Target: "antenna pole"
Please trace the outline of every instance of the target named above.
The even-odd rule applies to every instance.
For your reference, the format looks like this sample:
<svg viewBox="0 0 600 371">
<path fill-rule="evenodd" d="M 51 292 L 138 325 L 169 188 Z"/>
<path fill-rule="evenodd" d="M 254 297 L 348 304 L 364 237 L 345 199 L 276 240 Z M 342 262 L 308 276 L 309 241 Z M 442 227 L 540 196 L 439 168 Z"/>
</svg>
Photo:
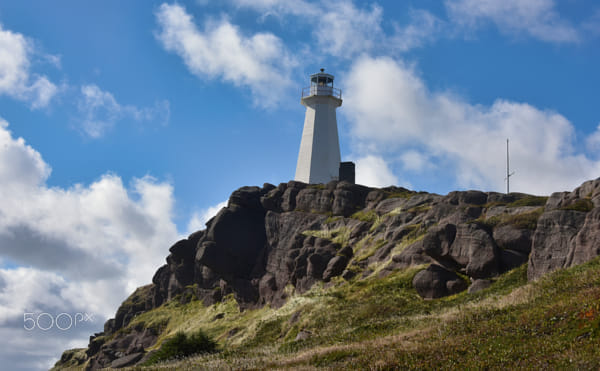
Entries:
<svg viewBox="0 0 600 371">
<path fill-rule="evenodd" d="M 513 173 L 515 172 L 510 173 L 509 158 L 509 140 L 507 137 L 506 144 L 506 186 L 507 184 L 506 193 L 509 194 L 510 192 L 510 177 L 515 174 Z"/>
</svg>

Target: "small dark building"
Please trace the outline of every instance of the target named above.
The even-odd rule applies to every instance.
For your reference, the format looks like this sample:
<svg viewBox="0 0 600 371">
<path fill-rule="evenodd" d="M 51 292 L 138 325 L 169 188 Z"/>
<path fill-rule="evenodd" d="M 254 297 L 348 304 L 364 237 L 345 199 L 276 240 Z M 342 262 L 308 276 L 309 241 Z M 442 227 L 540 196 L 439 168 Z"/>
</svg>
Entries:
<svg viewBox="0 0 600 371">
<path fill-rule="evenodd" d="M 341 162 L 339 168 L 339 180 L 342 181 L 346 181 L 355 184 L 355 164 L 352 162 Z"/>
</svg>

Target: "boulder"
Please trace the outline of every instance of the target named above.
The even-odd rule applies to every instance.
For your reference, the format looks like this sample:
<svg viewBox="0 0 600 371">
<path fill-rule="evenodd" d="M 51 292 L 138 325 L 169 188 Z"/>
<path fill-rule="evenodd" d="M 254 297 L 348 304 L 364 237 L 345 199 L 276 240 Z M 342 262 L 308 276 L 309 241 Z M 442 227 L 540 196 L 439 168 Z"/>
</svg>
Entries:
<svg viewBox="0 0 600 371">
<path fill-rule="evenodd" d="M 307 184 L 301 182 L 291 181 L 287 183 L 287 186 L 282 196 L 281 203 L 281 208 L 284 212 L 289 211 L 293 211 L 296 207 L 296 197 L 301 190 L 305 188 Z"/>
<path fill-rule="evenodd" d="M 561 209 L 544 212 L 538 221 L 536 230 L 533 237 L 531 254 L 529 255 L 528 270 L 527 274 L 529 280 L 534 280 L 551 271 L 568 266 L 567 262 L 570 249 L 574 247 L 575 238 L 585 221 L 587 213 L 573 210 L 562 210 Z"/>
<path fill-rule="evenodd" d="M 342 278 L 347 281 L 351 280 L 352 278 L 356 276 L 356 272 L 353 271 L 348 269 L 345 269 L 342 273 Z"/>
<path fill-rule="evenodd" d="M 458 293 L 467 289 L 468 284 L 455 273 L 437 264 L 431 264 L 428 268 L 417 273 L 413 279 L 413 285 L 417 292 L 422 298 L 429 299 L 439 298 Z"/>
<path fill-rule="evenodd" d="M 449 193 L 445 198 L 444 196 L 444 201 L 452 205 L 483 205 L 487 203 L 487 194 L 483 192 L 475 190 L 471 190 L 467 191 L 456 191 Z"/>
<path fill-rule="evenodd" d="M 261 204 L 265 210 L 280 212 L 282 211 L 282 206 L 281 208 L 283 194 L 287 188 L 287 184 L 283 183 L 276 187 L 272 189 L 262 196 L 260 200 Z"/>
<path fill-rule="evenodd" d="M 330 260 L 322 276 L 323 281 L 327 282 L 333 277 L 338 276 L 342 274 L 349 261 L 348 257 L 344 256 L 336 256 Z"/>
<path fill-rule="evenodd" d="M 325 270 L 328 264 L 328 260 L 326 256 L 320 254 L 314 253 L 309 255 L 307 260 L 308 262 L 306 274 L 311 277 L 319 279 L 322 279 L 324 270 Z"/>
<path fill-rule="evenodd" d="M 380 215 L 386 214 L 394 210 L 405 210 L 408 199 L 399 197 L 393 198 L 385 199 L 377 204 L 375 211 Z"/>
<path fill-rule="evenodd" d="M 471 284 L 468 289 L 468 293 L 472 294 L 485 289 L 489 287 L 492 283 L 492 281 L 487 279 L 475 279 Z"/>
<path fill-rule="evenodd" d="M 201 264 L 207 266 L 217 273 L 225 277 L 249 277 L 265 245 L 266 239 L 264 217 L 265 211 L 261 208 L 259 188 L 255 187 L 251 190 L 235 191 L 230 199 L 228 207 L 221 210 L 215 217 L 206 234 L 206 240 L 199 245 L 195 259 Z"/>
<path fill-rule="evenodd" d="M 309 339 L 312 335 L 312 334 L 310 331 L 306 330 L 303 330 L 299 331 L 295 339 L 295 341 L 300 341 Z"/>
<path fill-rule="evenodd" d="M 423 245 L 423 240 L 414 243 L 410 245 L 403 249 L 401 253 L 397 254 L 392 257 L 393 266 L 390 268 L 395 269 L 401 269 L 406 268 L 410 266 L 417 265 L 432 263 L 432 258 L 425 253 Z"/>
<path fill-rule="evenodd" d="M 233 206 L 237 206 L 245 209 L 258 210 L 262 210 L 262 206 L 260 201 L 262 196 L 260 187 L 244 187 L 240 188 L 232 193 L 228 201 L 228 208 L 232 208 Z"/>
<path fill-rule="evenodd" d="M 499 251 L 488 231 L 479 226 L 478 224 L 473 223 L 471 224 L 464 224 L 457 227 L 456 237 L 450 249 L 450 257 L 462 267 L 464 267 L 466 274 L 472 278 L 486 278 L 498 275 L 499 271 Z"/>
<path fill-rule="evenodd" d="M 442 264 L 452 267 L 458 267 L 455 261 L 450 257 L 450 249 L 456 237 L 456 226 L 452 223 L 443 225 L 432 227 L 425 236 L 423 240 L 423 249 L 424 253 Z"/>
<path fill-rule="evenodd" d="M 510 225 L 504 225 L 494 229 L 493 234 L 493 238 L 499 248 L 508 250 L 512 250 L 520 252 L 523 254 L 528 255 L 531 251 L 531 247 L 533 231 L 529 229 L 520 229 Z"/>
<path fill-rule="evenodd" d="M 573 246 L 569 253 L 567 265 L 570 266 L 581 264 L 590 260 L 600 255 L 600 207 L 597 207 L 587 214 L 583 225 L 575 238 Z"/>
<path fill-rule="evenodd" d="M 134 364 L 142 358 L 144 354 L 143 352 L 138 352 L 140 353 L 135 353 L 124 356 L 115 360 L 111 362 L 110 367 L 113 368 L 120 368 L 132 365 Z"/>
<path fill-rule="evenodd" d="M 349 216 L 355 212 L 365 207 L 366 198 L 371 189 L 367 187 L 342 181 L 343 182 L 338 182 L 334 192 L 333 190 L 334 198 L 332 206 L 332 211 L 334 215 L 341 215 L 345 217 Z"/>
<path fill-rule="evenodd" d="M 308 211 L 311 212 L 326 213 L 331 211 L 333 200 L 333 191 L 325 189 L 310 188 L 306 188 L 299 191 L 296 197 L 296 210 Z"/>
</svg>

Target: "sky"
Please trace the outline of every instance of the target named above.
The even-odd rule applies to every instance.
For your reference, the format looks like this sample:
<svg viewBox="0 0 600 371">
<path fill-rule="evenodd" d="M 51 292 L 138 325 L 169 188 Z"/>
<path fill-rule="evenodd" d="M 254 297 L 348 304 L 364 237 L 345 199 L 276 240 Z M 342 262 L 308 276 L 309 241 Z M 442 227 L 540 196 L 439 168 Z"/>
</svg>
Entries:
<svg viewBox="0 0 600 371">
<path fill-rule="evenodd" d="M 241 186 L 284 183 L 294 178 L 304 116 L 300 95 L 311 74 L 322 68 L 335 76 L 335 86 L 342 89 L 343 103 L 337 113 L 342 160 L 356 162 L 357 183 L 379 187 L 394 185 L 441 194 L 466 189 L 504 192 L 506 185 L 506 140 L 510 139 L 511 191 L 544 195 L 570 190 L 600 174 L 600 4 L 591 0 L 420 0 L 394 1 L 318 0 L 74 1 L 0 1 L 0 334 L 11 341 L 0 347 L 0 362 L 10 370 L 48 369 L 66 348 L 82 347 L 134 288 L 149 283 L 174 242 L 199 228 L 224 205 L 230 193 Z"/>
</svg>

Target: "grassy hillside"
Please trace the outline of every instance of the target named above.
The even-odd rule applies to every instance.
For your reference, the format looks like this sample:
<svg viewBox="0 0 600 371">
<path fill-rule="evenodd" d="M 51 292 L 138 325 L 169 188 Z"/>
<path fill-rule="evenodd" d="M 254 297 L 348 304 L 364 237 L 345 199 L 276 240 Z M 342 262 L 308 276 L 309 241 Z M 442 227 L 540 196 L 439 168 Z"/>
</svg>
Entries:
<svg viewBox="0 0 600 371">
<path fill-rule="evenodd" d="M 207 308 L 195 300 L 183 306 L 174 300 L 150 312 L 140 315 L 123 331 L 143 327 L 151 327 L 162 333 L 156 347 L 180 331 L 191 334 L 201 330 L 218 342 L 220 352 L 155 364 L 144 369 L 201 368 L 246 368 L 253 369 L 299 367 L 387 368 L 394 367 L 419 369 L 428 368 L 552 368 L 595 369 L 600 368 L 600 260 L 596 259 L 584 265 L 553 273 L 534 283 L 526 283 L 526 265 L 497 278 L 489 289 L 473 294 L 463 293 L 442 299 L 423 300 L 414 291 L 411 282 L 419 267 L 397 272 L 383 278 L 373 277 L 333 282 L 325 286 L 316 287 L 304 295 L 292 297 L 286 305 L 277 309 L 265 308 L 240 312 L 233 298 Z"/>
</svg>

